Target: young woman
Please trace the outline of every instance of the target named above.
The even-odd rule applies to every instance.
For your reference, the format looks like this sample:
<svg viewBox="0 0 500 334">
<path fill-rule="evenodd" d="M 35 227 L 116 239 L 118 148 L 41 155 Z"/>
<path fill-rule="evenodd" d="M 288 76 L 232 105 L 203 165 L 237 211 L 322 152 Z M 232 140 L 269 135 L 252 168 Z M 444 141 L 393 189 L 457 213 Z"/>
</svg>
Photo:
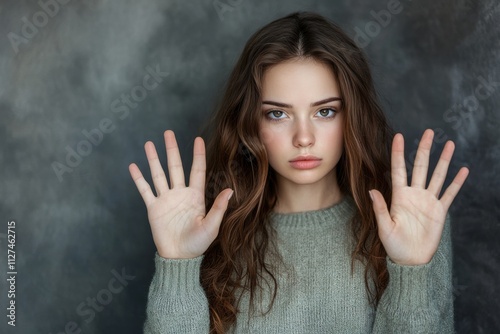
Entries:
<svg viewBox="0 0 500 334">
<path fill-rule="evenodd" d="M 144 329 L 147 333 L 453 333 L 450 223 L 447 211 L 468 175 L 468 168 L 462 168 L 440 197 L 454 147 L 453 141 L 447 142 L 428 185 L 426 185 L 430 150 L 433 140 L 433 130 L 425 130 L 419 145 L 409 186 L 405 165 L 403 135 L 392 133 L 378 103 L 366 59 L 354 42 L 335 24 L 314 13 L 298 12 L 272 22 L 255 33 L 247 43 L 230 77 L 213 119 L 206 163 L 204 140 L 197 137 L 194 142 L 193 162 L 187 187 L 175 135 L 170 129 L 164 133 L 170 184 L 167 180 L 152 141 L 145 144 L 156 196 L 135 163 L 129 166 L 130 173 L 146 205 L 157 253 L 155 257 L 156 272 L 151 283 Z"/>
</svg>

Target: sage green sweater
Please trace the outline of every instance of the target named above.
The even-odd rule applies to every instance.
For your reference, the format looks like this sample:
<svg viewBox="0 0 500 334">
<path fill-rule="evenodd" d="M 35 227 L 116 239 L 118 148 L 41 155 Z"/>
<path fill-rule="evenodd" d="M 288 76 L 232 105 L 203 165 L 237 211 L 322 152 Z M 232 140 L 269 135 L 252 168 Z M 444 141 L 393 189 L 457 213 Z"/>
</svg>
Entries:
<svg viewBox="0 0 500 334">
<path fill-rule="evenodd" d="M 454 333 L 453 314 L 450 219 L 448 214 L 441 242 L 435 255 L 428 264 L 415 266 L 399 266 L 386 257 L 389 276 L 389 284 L 376 309 L 369 304 L 366 290 L 362 265 L 357 260 L 353 276 L 351 270 L 352 238 L 348 222 L 355 209 L 352 197 L 345 196 L 341 202 L 328 208 L 304 212 L 283 214 L 271 213 L 271 222 L 277 231 L 279 251 L 285 263 L 291 270 L 278 270 L 277 277 L 279 286 L 273 308 L 265 315 L 258 313 L 248 317 L 248 294 L 243 296 L 236 324 L 231 333 L 288 333 L 327 333 Z M 203 256 L 192 259 L 164 259 L 156 253 L 155 258 L 156 270 L 150 286 L 147 308 L 147 317 L 144 327 L 144 333 L 209 333 L 209 316 L 207 299 L 199 282 L 200 266 Z M 266 311 L 270 297 L 265 291 L 260 298 L 262 311 Z"/>
</svg>

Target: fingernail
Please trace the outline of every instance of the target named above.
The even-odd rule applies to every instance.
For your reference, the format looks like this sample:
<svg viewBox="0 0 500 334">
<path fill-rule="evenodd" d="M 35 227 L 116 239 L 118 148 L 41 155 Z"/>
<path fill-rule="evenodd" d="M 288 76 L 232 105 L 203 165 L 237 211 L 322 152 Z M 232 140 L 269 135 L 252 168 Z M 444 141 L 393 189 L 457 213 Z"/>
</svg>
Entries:
<svg viewBox="0 0 500 334">
<path fill-rule="evenodd" d="M 235 191 L 231 191 L 231 192 L 228 197 L 228 202 L 232 196 L 234 192 Z"/>
<path fill-rule="evenodd" d="M 373 197 L 371 190 L 369 192 L 370 197 L 372 201 L 374 200 Z"/>
</svg>

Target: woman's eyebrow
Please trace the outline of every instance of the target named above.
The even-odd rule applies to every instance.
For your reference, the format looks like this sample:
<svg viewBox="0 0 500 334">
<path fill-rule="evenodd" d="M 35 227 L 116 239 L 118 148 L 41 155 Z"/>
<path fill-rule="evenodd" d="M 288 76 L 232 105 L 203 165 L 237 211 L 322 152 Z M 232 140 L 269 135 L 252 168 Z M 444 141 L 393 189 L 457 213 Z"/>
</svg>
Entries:
<svg viewBox="0 0 500 334">
<path fill-rule="evenodd" d="M 330 97 L 310 104 L 310 107 L 314 107 L 317 106 L 330 102 L 340 100 L 340 101 L 343 100 L 339 97 Z M 276 106 L 284 108 L 293 108 L 293 106 L 289 104 L 282 103 L 280 102 L 270 101 L 266 100 L 268 101 L 263 101 L 262 104 L 267 104 Z"/>
</svg>

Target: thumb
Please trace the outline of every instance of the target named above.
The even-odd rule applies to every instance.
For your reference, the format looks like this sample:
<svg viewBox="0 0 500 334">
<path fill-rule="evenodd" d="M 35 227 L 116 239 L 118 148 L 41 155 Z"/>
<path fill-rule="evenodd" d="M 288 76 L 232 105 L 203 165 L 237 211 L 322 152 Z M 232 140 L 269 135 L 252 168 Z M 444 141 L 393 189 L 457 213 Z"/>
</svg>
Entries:
<svg viewBox="0 0 500 334">
<path fill-rule="evenodd" d="M 210 210 L 206 215 L 204 219 L 204 224 L 207 230 L 208 230 L 216 235 L 218 234 L 218 231 L 224 215 L 228 206 L 228 202 L 234 191 L 230 189 L 228 190 L 226 189 L 220 193 L 215 200 Z"/>
<path fill-rule="evenodd" d="M 369 191 L 373 204 L 373 208 L 377 222 L 379 231 L 379 236 L 386 235 L 390 234 L 393 228 L 392 218 L 391 217 L 385 200 L 382 194 L 378 190 L 374 189 Z"/>
</svg>

